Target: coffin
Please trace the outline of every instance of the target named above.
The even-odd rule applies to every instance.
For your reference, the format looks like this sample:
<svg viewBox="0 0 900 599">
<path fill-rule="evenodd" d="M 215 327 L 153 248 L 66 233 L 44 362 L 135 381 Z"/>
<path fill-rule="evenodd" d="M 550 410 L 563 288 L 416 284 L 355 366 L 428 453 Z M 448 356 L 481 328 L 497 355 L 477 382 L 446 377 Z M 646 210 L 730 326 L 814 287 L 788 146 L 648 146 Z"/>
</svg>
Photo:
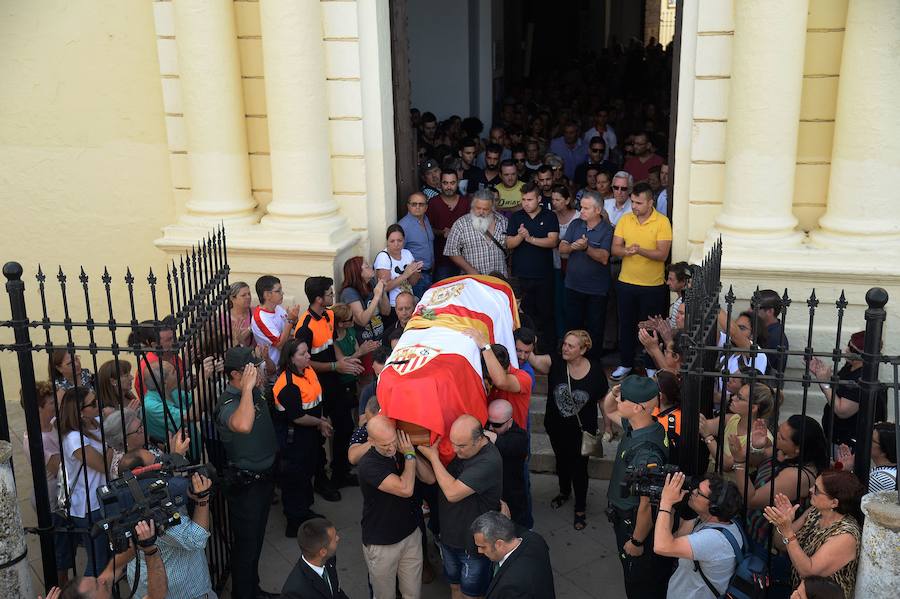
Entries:
<svg viewBox="0 0 900 599">
<path fill-rule="evenodd" d="M 513 332 L 519 325 L 514 294 L 508 284 L 498 278 L 483 276 L 462 276 L 447 279 L 433 286 L 424 293 L 378 381 L 377 395 L 383 414 L 397 421 L 400 429 L 410 433 L 414 444 L 432 444 L 439 440 L 438 447 L 443 462 L 448 463 L 454 454 L 448 438 L 450 427 L 457 417 L 463 414 L 474 415 L 483 425 L 487 419 L 487 403 L 482 373 L 480 349 L 463 331 L 470 328 L 478 330 L 491 342 L 506 345 L 513 366 L 517 366 Z"/>
</svg>

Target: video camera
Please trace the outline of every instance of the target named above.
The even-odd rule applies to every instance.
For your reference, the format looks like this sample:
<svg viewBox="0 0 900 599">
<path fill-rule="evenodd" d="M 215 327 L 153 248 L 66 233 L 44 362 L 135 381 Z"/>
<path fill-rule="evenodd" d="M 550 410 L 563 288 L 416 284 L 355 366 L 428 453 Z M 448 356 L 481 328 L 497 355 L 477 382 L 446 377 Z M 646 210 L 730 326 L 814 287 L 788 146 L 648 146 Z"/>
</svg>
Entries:
<svg viewBox="0 0 900 599">
<path fill-rule="evenodd" d="M 637 496 L 647 496 L 652 503 L 658 503 L 665 484 L 666 476 L 680 471 L 677 465 L 651 463 L 640 467 L 628 466 L 621 484 L 622 497 Z M 686 475 L 683 486 L 684 490 L 691 491 L 699 486 L 701 478 Z"/>
<path fill-rule="evenodd" d="M 187 494 L 190 487 L 190 474 L 197 471 L 215 482 L 217 474 L 210 464 L 190 465 L 182 456 L 165 454 L 159 463 L 125 472 L 118 478 L 108 482 L 96 491 L 104 519 L 94 524 L 93 535 L 104 533 L 109 537 L 111 549 L 118 554 L 129 547 L 137 523 L 141 521 L 153 521 L 158 535 L 162 534 L 168 527 L 178 525 L 181 521 L 181 511 L 187 502 Z"/>
</svg>

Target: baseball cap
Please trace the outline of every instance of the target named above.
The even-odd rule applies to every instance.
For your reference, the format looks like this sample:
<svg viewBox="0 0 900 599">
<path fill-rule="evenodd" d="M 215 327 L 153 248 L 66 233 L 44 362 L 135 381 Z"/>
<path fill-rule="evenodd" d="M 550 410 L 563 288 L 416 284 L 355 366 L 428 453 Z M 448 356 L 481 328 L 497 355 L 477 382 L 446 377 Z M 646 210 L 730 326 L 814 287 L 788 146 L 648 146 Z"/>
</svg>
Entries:
<svg viewBox="0 0 900 599">
<path fill-rule="evenodd" d="M 421 167 L 421 172 L 423 173 L 440 167 L 439 163 L 434 159 L 429 158 L 423 163 Z"/>
<path fill-rule="evenodd" d="M 642 404 L 657 398 L 659 394 L 659 388 L 657 382 L 650 378 L 636 375 L 630 375 L 623 380 L 621 384 L 621 394 L 622 400 L 629 401 L 633 403 Z"/>
<path fill-rule="evenodd" d="M 252 348 L 242 347 L 233 347 L 226 350 L 224 360 L 224 369 L 226 373 L 235 370 L 242 370 L 248 364 L 255 363 L 258 361 Z"/>
</svg>

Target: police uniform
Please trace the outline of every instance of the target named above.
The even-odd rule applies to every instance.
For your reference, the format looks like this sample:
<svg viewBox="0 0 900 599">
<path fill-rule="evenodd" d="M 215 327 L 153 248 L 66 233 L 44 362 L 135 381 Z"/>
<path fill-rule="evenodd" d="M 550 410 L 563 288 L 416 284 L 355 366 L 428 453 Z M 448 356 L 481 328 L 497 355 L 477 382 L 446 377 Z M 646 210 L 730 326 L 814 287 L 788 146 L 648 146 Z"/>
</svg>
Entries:
<svg viewBox="0 0 900 599">
<path fill-rule="evenodd" d="M 255 417 L 252 430 L 245 434 L 233 432 L 227 423 L 241 403 L 241 389 L 229 384 L 219 398 L 215 410 L 216 428 L 224 448 L 227 465 L 223 474 L 226 500 L 228 504 L 230 525 L 234 540 L 231 550 L 232 596 L 236 599 L 251 599 L 256 597 L 259 584 L 258 565 L 274 490 L 273 468 L 277 449 L 275 432 L 268 405 L 258 387 L 253 390 Z M 243 369 L 246 364 L 254 363 L 256 359 L 251 348 L 231 348 L 225 354 L 226 372 Z"/>
<path fill-rule="evenodd" d="M 624 496 L 621 484 L 629 467 L 639 468 L 648 464 L 663 464 L 667 462 L 668 446 L 665 428 L 654 418 L 649 426 L 634 430 L 628 420 L 622 418 L 624 433 L 616 451 L 615 461 L 609 482 L 607 496 L 609 505 L 607 513 L 614 527 L 617 549 L 623 569 L 626 594 L 629 599 L 652 599 L 666 596 L 668 580 L 672 570 L 672 561 L 653 553 L 652 524 L 647 537 L 641 542 L 644 549 L 642 556 L 632 557 L 625 553 L 624 545 L 633 535 L 640 498 L 636 496 Z M 644 403 L 658 397 L 658 388 L 652 379 L 632 375 L 622 381 L 622 399 L 637 403 Z"/>
<path fill-rule="evenodd" d="M 281 416 L 276 423 L 280 456 L 278 480 L 281 488 L 283 511 L 287 520 L 286 536 L 295 537 L 299 526 L 302 522 L 317 515 L 310 509 L 314 501 L 312 479 L 316 471 L 319 449 L 321 445 L 321 436 L 317 427 L 297 424 L 296 420 L 306 415 L 322 418 L 322 389 L 315 371 L 310 366 L 298 375 L 288 369 L 279 374 L 273 388 L 273 396 L 276 412 Z"/>
</svg>

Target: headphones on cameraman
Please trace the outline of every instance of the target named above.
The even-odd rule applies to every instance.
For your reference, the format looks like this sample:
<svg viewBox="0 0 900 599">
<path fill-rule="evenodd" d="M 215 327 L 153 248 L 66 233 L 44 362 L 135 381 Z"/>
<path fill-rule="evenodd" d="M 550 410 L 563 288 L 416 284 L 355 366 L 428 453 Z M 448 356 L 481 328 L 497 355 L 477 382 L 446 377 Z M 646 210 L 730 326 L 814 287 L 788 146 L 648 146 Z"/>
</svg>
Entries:
<svg viewBox="0 0 900 599">
<path fill-rule="evenodd" d="M 708 510 L 711 516 L 718 518 L 720 518 L 722 511 L 722 506 L 725 501 L 728 490 L 727 482 L 723 479 L 719 479 L 722 484 L 722 489 L 715 500 L 709 499 L 709 506 Z"/>
</svg>

